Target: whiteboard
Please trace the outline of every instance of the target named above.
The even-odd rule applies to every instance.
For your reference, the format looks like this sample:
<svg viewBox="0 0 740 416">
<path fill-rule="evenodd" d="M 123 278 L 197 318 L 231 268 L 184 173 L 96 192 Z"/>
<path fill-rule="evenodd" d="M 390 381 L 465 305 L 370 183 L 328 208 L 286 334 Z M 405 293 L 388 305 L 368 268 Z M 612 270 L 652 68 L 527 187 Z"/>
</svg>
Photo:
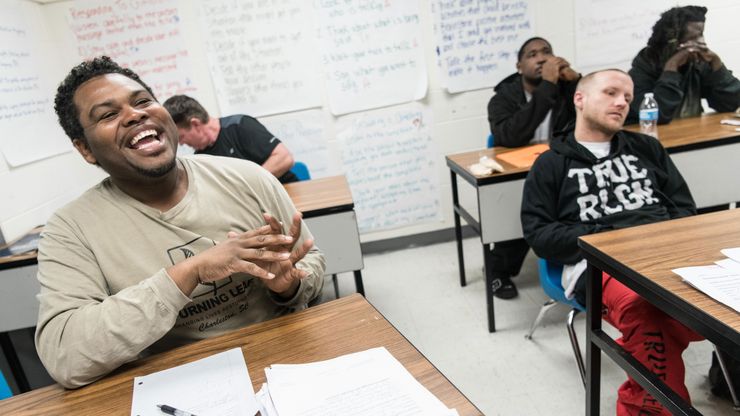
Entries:
<svg viewBox="0 0 740 416">
<path fill-rule="evenodd" d="M 600 69 L 616 68 L 628 71 L 632 61 L 639 51 L 646 46 L 654 25 L 661 13 L 676 5 L 676 1 L 662 0 L 624 0 L 620 1 L 598 0 L 575 0 L 575 18 L 576 68 L 584 74 Z"/>
<path fill-rule="evenodd" d="M 434 26 L 437 44 L 435 49 L 442 78 L 441 83 L 449 92 L 454 93 L 491 87 L 516 70 L 517 52 L 523 42 L 534 35 L 535 31 L 530 2 L 522 0 L 477 1 L 459 1 L 437 0 L 433 2 Z"/>
<path fill-rule="evenodd" d="M 43 41 L 44 26 L 38 12 L 39 6 L 28 2 L 12 0 L 4 3 L 0 17 L 0 133 L 0 151 L 10 167 L 23 165 L 72 150 L 71 143 L 58 126 L 53 108 L 53 100 L 55 89 L 42 69 L 49 65 L 49 53 L 47 53 Z"/>
<path fill-rule="evenodd" d="M 132 68 L 153 90 L 157 98 L 162 101 L 175 94 L 192 94 L 198 91 L 191 78 L 191 64 L 187 45 L 182 35 L 183 28 L 176 0 L 118 0 L 114 2 L 99 0 L 79 0 L 71 3 L 67 10 L 67 21 L 73 36 L 77 53 L 82 60 L 101 55 L 107 55 L 122 66 Z"/>
<path fill-rule="evenodd" d="M 245 0 L 237 2 L 230 0 L 208 0 L 201 3 L 201 22 L 211 78 L 215 88 L 221 114 L 247 114 L 258 116 L 281 113 L 321 106 L 321 85 L 319 81 L 312 8 L 311 3 L 304 0 Z"/>
<path fill-rule="evenodd" d="M 412 103 L 393 107 L 345 116 L 339 120 L 337 138 L 340 144 L 342 164 L 352 192 L 360 232 L 383 230 L 424 222 L 441 221 L 440 194 L 437 162 L 440 158 L 432 139 L 431 109 L 418 103 Z"/>
</svg>

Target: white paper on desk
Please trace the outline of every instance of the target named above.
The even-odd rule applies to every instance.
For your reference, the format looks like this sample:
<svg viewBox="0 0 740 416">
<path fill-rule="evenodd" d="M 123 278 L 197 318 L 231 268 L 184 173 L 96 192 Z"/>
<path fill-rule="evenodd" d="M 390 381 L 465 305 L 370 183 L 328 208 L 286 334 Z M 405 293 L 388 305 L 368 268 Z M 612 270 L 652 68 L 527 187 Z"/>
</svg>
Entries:
<svg viewBox="0 0 740 416">
<path fill-rule="evenodd" d="M 375 348 L 366 351 L 342 356 L 326 361 L 297 365 L 273 365 L 265 370 L 271 397 L 279 416 L 328 416 L 349 414 L 359 416 L 392 415 L 415 416 L 448 416 L 458 414 L 455 410 L 449 409 L 425 388 L 384 348 Z"/>
<path fill-rule="evenodd" d="M 714 299 L 740 312 L 740 272 L 715 265 L 709 266 L 688 267 L 671 270 L 675 273 L 682 277 L 685 281 Z"/>
<path fill-rule="evenodd" d="M 157 404 L 164 404 L 193 413 L 198 416 L 255 415 L 259 409 L 241 348 L 235 348 L 200 360 L 140 377 L 135 377 L 132 403 L 131 416 L 163 416 L 162 412 L 157 408 Z"/>
<path fill-rule="evenodd" d="M 737 248 L 728 248 L 720 250 L 722 254 L 735 261 L 740 262 L 740 247 L 735 247 Z"/>
<path fill-rule="evenodd" d="M 728 258 L 726 259 L 720 260 L 715 262 L 715 264 L 728 270 L 733 272 L 740 273 L 740 262 Z"/>
</svg>

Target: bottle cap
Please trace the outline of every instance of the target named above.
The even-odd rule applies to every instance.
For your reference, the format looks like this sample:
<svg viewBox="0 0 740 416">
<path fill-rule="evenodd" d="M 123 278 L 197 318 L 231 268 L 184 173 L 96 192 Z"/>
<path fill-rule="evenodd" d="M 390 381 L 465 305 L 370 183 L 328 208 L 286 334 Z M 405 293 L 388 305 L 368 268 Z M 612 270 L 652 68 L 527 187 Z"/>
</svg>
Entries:
<svg viewBox="0 0 740 416">
<path fill-rule="evenodd" d="M 644 94 L 644 97 L 647 98 L 652 98 L 654 96 L 653 92 L 648 92 Z"/>
</svg>

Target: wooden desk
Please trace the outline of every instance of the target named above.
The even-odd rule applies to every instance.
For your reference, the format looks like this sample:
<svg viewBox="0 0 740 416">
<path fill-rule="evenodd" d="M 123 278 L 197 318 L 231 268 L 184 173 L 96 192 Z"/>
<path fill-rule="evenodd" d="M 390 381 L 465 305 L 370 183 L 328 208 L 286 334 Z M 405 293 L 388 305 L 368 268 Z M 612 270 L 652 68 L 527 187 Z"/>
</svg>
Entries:
<svg viewBox="0 0 740 416">
<path fill-rule="evenodd" d="M 680 267 L 707 265 L 723 258 L 720 249 L 740 246 L 740 210 L 731 210 L 586 236 L 578 241 L 589 266 L 587 301 L 587 415 L 599 414 L 601 350 L 626 371 L 674 414 L 699 414 L 696 410 L 686 404 L 654 375 L 623 350 L 602 330 L 600 313 L 591 313 L 601 310 L 601 272 L 605 271 L 659 308 L 697 332 L 734 357 L 740 360 L 740 314 L 693 288 L 670 270 Z"/>
<path fill-rule="evenodd" d="M 121 368 L 104 379 L 77 390 L 66 390 L 57 384 L 0 401 L 0 415 L 130 415 L 134 377 L 147 374 L 196 360 L 232 348 L 241 346 L 255 391 L 265 382 L 264 368 L 274 363 L 306 363 L 330 358 L 375 347 L 384 346 L 402 363 L 411 374 L 447 406 L 456 409 L 461 416 L 483 414 L 396 330 L 381 314 L 359 295 L 351 295 L 301 312 L 247 327 L 222 336 L 202 341 L 141 360 Z"/>
<path fill-rule="evenodd" d="M 455 225 L 461 286 L 466 286 L 460 217 L 464 219 L 480 237 L 484 253 L 484 273 L 486 277 L 486 290 L 489 331 L 495 332 L 495 321 L 491 283 L 486 271 L 490 268 L 487 244 L 521 238 L 520 208 L 524 181 L 529 168 L 516 168 L 497 158 L 498 162 L 506 169 L 506 173 L 495 173 L 489 176 L 477 177 L 468 168 L 483 155 L 494 158 L 513 149 L 497 147 L 446 156 L 446 161 L 450 171 Z M 731 113 L 720 113 L 693 118 L 679 119 L 658 128 L 660 140 L 688 184 L 698 207 L 708 207 L 740 201 L 740 176 L 737 172 L 737 163 L 740 159 L 740 132 L 735 131 L 735 126 L 719 125 L 720 119 L 733 117 Z M 458 189 L 459 184 L 472 187 L 476 195 L 476 206 L 472 207 L 461 204 Z M 639 126 L 625 126 L 626 130 L 639 130 Z M 459 183 L 458 176 L 464 180 Z"/>
<path fill-rule="evenodd" d="M 362 279 L 361 270 L 364 266 L 354 205 L 350 189 L 345 176 L 337 176 L 286 184 L 285 188 L 297 209 L 302 213 L 307 225 L 314 236 L 317 246 L 323 251 L 326 258 L 326 269 L 325 273 L 334 275 L 344 272 L 353 271 L 357 291 L 364 296 L 364 287 Z"/>
<path fill-rule="evenodd" d="M 740 132 L 736 131 L 734 126 L 719 124 L 722 119 L 731 118 L 740 120 L 731 113 L 717 113 L 693 118 L 678 119 L 667 125 L 658 125 L 658 134 L 661 142 L 668 152 L 686 181 L 698 207 L 708 207 L 740 201 L 740 176 L 737 171 L 737 164 L 740 159 Z M 634 125 L 625 127 L 626 130 L 639 131 L 639 126 Z"/>
</svg>

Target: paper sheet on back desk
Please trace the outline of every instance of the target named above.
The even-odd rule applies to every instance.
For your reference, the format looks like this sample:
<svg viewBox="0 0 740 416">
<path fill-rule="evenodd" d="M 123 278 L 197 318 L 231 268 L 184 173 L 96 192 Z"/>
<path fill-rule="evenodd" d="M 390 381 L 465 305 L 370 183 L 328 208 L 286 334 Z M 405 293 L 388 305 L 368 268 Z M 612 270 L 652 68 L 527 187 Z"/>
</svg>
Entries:
<svg viewBox="0 0 740 416">
<path fill-rule="evenodd" d="M 131 416 L 164 416 L 156 405 L 165 404 L 194 414 L 198 416 L 255 415 L 259 409 L 241 348 L 235 348 L 203 359 L 134 379 L 134 384 Z"/>
<path fill-rule="evenodd" d="M 705 266 L 687 267 L 671 270 L 675 273 L 679 275 L 688 283 L 707 295 L 739 312 L 740 312 L 740 271 L 718 265 Z"/>
<path fill-rule="evenodd" d="M 723 254 L 729 258 L 737 262 L 740 262 L 740 247 L 735 247 L 737 248 L 728 248 L 720 250 L 722 254 Z"/>
<path fill-rule="evenodd" d="M 381 347 L 342 356 L 326 361 L 296 365 L 273 365 L 265 370 L 272 400 L 280 416 L 332 416 L 339 415 L 372 416 L 381 415 L 394 416 L 447 416 L 458 415 L 454 409 L 449 409 L 438 399 L 415 379 L 386 349 Z"/>
</svg>

